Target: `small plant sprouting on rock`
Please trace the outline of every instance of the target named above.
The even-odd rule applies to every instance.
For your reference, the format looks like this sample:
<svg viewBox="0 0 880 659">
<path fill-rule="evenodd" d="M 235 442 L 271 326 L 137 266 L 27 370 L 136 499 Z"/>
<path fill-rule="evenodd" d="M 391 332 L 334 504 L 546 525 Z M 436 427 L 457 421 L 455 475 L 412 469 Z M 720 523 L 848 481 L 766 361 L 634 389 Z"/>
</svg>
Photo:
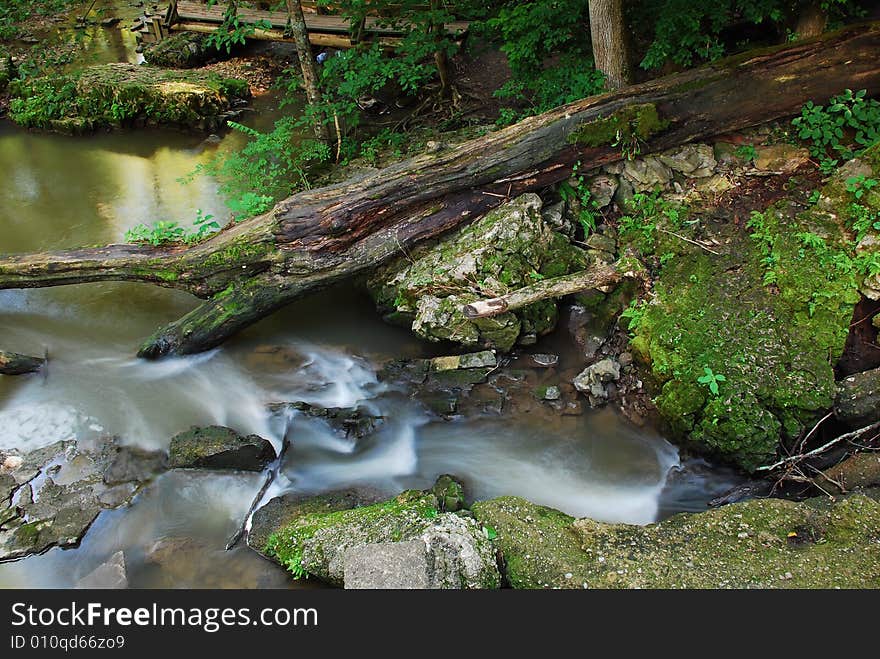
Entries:
<svg viewBox="0 0 880 659">
<path fill-rule="evenodd" d="M 861 175 L 847 178 L 845 182 L 846 191 L 853 194 L 856 199 L 860 199 L 868 192 L 879 184 L 878 180 Z"/>
<path fill-rule="evenodd" d="M 757 158 L 757 154 L 755 146 L 752 144 L 743 144 L 735 150 L 735 155 L 746 162 L 754 162 Z"/>
<path fill-rule="evenodd" d="M 704 366 L 704 375 L 697 378 L 697 382 L 708 387 L 709 391 L 716 397 L 720 392 L 719 383 L 726 381 L 726 377 L 719 373 L 715 373 L 709 366 Z"/>
</svg>

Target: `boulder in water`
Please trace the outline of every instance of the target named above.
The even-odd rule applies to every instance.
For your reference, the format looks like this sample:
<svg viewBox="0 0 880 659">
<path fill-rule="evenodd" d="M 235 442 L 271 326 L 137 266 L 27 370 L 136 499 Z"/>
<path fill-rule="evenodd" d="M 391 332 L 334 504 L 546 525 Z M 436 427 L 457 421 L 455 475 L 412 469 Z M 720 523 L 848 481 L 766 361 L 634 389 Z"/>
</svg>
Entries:
<svg viewBox="0 0 880 659">
<path fill-rule="evenodd" d="M 257 435 L 244 436 L 232 429 L 221 426 L 210 426 L 206 427 L 193 427 L 173 437 L 169 450 L 169 467 L 176 468 L 230 469 L 248 471 L 261 471 L 277 457 L 274 447 L 269 441 Z"/>
</svg>

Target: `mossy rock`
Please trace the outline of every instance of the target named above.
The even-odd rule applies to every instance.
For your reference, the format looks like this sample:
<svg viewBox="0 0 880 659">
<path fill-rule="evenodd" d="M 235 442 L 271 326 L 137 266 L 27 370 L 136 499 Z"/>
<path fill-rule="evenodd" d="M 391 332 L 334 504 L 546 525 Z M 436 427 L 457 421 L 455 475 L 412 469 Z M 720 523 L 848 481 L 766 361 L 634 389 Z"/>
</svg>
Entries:
<svg viewBox="0 0 880 659">
<path fill-rule="evenodd" d="M 220 426 L 194 427 L 173 437 L 170 444 L 168 466 L 174 468 L 229 469 L 251 471 L 260 471 L 276 458 L 276 453 L 270 441 L 256 435 L 243 436 L 232 429 Z"/>
<path fill-rule="evenodd" d="M 476 300 L 505 294 L 528 285 L 540 279 L 559 276 L 584 269 L 592 263 L 589 254 L 571 243 L 567 237 L 550 229 L 541 216 L 542 201 L 536 194 L 526 194 L 503 205 L 433 246 L 424 248 L 377 270 L 368 282 L 368 288 L 385 317 L 411 319 L 414 332 L 430 341 L 453 341 L 466 346 L 492 347 L 504 351 L 510 350 L 522 334 L 544 335 L 555 327 L 558 316 L 555 301 L 543 301 L 512 313 L 504 313 L 492 318 L 466 319 L 461 311 L 464 306 Z"/>
<path fill-rule="evenodd" d="M 867 496 L 853 495 L 835 504 L 824 501 L 798 503 L 776 499 L 757 499 L 700 513 L 683 513 L 658 523 L 645 526 L 602 523 L 587 519 L 577 520 L 560 512 L 513 496 L 475 503 L 471 508 L 478 521 L 495 531 L 495 543 L 502 552 L 508 581 L 515 588 L 874 588 L 880 586 L 880 504 Z"/>
<path fill-rule="evenodd" d="M 207 36 L 195 33 L 181 32 L 164 39 L 146 48 L 143 54 L 147 63 L 156 67 L 187 69 L 201 66 L 220 53 L 215 49 L 206 45 Z"/>
<path fill-rule="evenodd" d="M 704 221 L 700 228 L 674 227 L 677 232 L 702 232 L 694 238 L 713 239 L 716 254 L 658 233 L 654 254 L 663 254 L 666 261 L 656 281 L 652 303 L 643 306 L 641 318 L 633 327 L 632 351 L 647 364 L 658 394 L 655 402 L 670 434 L 750 470 L 773 459 L 781 439 L 793 439 L 832 406 L 836 392 L 833 365 L 842 354 L 859 290 L 860 279 L 851 268 L 832 266 L 832 254 L 850 263 L 855 249 L 845 225 L 846 211 L 851 200 L 838 178 L 823 189 L 824 204 L 807 208 L 785 199 L 754 217 L 749 228 L 730 222 Z M 707 376 L 707 369 L 722 376 L 716 394 L 699 378 Z M 821 238 L 821 248 L 811 248 L 804 240 Z"/>
<path fill-rule="evenodd" d="M 236 100 L 250 97 L 247 82 L 222 77 L 212 72 L 173 70 L 116 63 L 91 66 L 72 74 L 56 74 L 15 82 L 11 86 L 10 118 L 21 126 L 67 132 L 80 132 L 100 127 L 129 127 L 137 125 L 169 125 L 208 131 L 218 130 L 225 125 L 226 117 Z"/>
</svg>

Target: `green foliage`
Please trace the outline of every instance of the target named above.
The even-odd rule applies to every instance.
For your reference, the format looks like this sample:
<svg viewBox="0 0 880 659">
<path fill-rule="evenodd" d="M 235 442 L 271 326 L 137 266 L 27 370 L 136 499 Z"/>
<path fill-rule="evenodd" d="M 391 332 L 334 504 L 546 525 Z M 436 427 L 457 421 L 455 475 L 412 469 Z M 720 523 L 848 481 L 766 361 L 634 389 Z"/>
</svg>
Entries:
<svg viewBox="0 0 880 659">
<path fill-rule="evenodd" d="M 560 184 L 559 191 L 562 198 L 571 206 L 575 206 L 578 210 L 577 218 L 582 227 L 585 238 L 595 231 L 598 225 L 596 216 L 598 211 L 589 188 L 585 182 L 584 176 L 580 171 L 581 164 L 579 160 L 572 168 L 572 176 L 570 180 Z"/>
<path fill-rule="evenodd" d="M 752 144 L 744 144 L 737 148 L 734 153 L 739 158 L 747 163 L 755 161 L 757 157 L 756 147 Z"/>
<path fill-rule="evenodd" d="M 224 14 L 223 21 L 216 31 L 210 34 L 206 40 L 206 45 L 220 51 L 224 50 L 230 55 L 235 45 L 244 45 L 247 38 L 252 36 L 257 29 L 271 29 L 271 25 L 268 21 L 262 20 L 251 23 L 241 20 L 238 15 L 238 0 L 229 0 Z M 208 7 L 216 4 L 217 0 L 208 0 Z"/>
<path fill-rule="evenodd" d="M 800 116 L 792 120 L 792 125 L 797 129 L 799 137 L 808 142 L 811 154 L 819 160 L 826 172 L 832 171 L 841 159 L 846 160 L 850 159 L 871 145 L 880 141 L 880 102 L 867 98 L 865 89 L 855 92 L 847 88 L 843 93 L 832 98 L 827 106 L 817 105 L 810 101 L 803 106 Z"/>
<path fill-rule="evenodd" d="M 736 24 L 761 26 L 771 42 L 779 43 L 786 34 L 788 42 L 797 37 L 786 27 L 795 22 L 799 13 L 809 4 L 810 0 L 704 0 L 698 3 L 687 0 L 645 0 L 632 8 L 631 19 L 637 26 L 648 25 L 648 37 L 650 44 L 640 65 L 645 69 L 657 69 L 669 62 L 685 67 L 720 58 L 735 48 L 749 47 L 749 42 L 731 43 L 724 31 Z M 834 22 L 843 18 L 859 16 L 864 13 L 858 0 L 824 0 L 822 7 Z"/>
<path fill-rule="evenodd" d="M 226 198 L 226 202 L 238 220 L 266 212 L 276 200 L 286 197 L 298 190 L 311 188 L 310 171 L 331 158 L 329 145 L 307 136 L 311 133 L 308 117 L 295 117 L 285 117 L 275 122 L 273 130 L 264 133 L 234 121 L 227 122 L 230 127 L 248 137 L 249 141 L 241 150 L 218 154 L 205 164 L 198 167 L 193 175 L 202 173 L 216 177 L 220 184 L 220 191 Z"/>
<path fill-rule="evenodd" d="M 636 246 L 642 254 L 649 254 L 654 252 L 656 244 L 656 234 L 661 224 L 666 224 L 672 228 L 679 228 L 683 222 L 686 214 L 685 209 L 679 205 L 664 199 L 658 190 L 651 193 L 636 193 L 626 204 L 627 213 L 619 219 L 619 230 L 622 238 L 633 239 Z"/>
<path fill-rule="evenodd" d="M 719 373 L 715 373 L 709 366 L 704 366 L 704 375 L 697 378 L 697 382 L 706 386 L 713 395 L 717 396 L 720 392 L 719 383 L 726 381 L 726 377 Z"/>
<path fill-rule="evenodd" d="M 213 215 L 205 215 L 200 208 L 193 223 L 193 229 L 189 230 L 173 221 L 158 221 L 150 226 L 139 224 L 126 232 L 125 237 L 126 242 L 139 243 L 146 243 L 156 246 L 177 243 L 186 243 L 191 244 L 201 241 L 220 229 L 219 223 L 214 220 Z"/>
<path fill-rule="evenodd" d="M 856 199 L 861 199 L 865 194 L 878 185 L 878 181 L 876 179 L 867 177 L 863 175 L 851 177 L 846 179 L 845 184 L 846 191 L 852 193 Z"/>
<path fill-rule="evenodd" d="M 20 79 L 12 83 L 13 98 L 10 100 L 9 109 L 10 118 L 21 126 L 30 127 L 47 127 L 51 121 L 76 113 L 78 97 L 77 92 L 77 82 L 75 78 L 55 75 L 25 81 Z"/>
<path fill-rule="evenodd" d="M 629 306 L 621 312 L 620 319 L 627 321 L 627 327 L 631 336 L 635 336 L 647 311 L 647 301 L 632 300 Z"/>
<path fill-rule="evenodd" d="M 483 31 L 499 42 L 511 68 L 512 79 L 496 91 L 496 96 L 512 105 L 502 109 L 498 123 L 505 124 L 604 91 L 604 76 L 594 68 L 589 42 L 588 3 L 578 0 L 559 0 L 554 2 L 539 1 L 503 3 L 496 15 L 473 29 Z"/>
</svg>

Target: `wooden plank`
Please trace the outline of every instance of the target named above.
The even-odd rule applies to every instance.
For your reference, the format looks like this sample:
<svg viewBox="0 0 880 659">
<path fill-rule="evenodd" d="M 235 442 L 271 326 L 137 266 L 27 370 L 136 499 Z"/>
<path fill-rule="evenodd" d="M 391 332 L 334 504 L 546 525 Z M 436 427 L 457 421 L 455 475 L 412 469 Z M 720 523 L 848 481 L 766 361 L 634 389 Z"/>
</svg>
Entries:
<svg viewBox="0 0 880 659">
<path fill-rule="evenodd" d="M 354 46 L 348 36 L 320 33 L 309 33 L 309 39 L 311 44 L 316 46 L 348 49 Z M 206 34 L 217 32 L 218 26 L 199 22 L 191 23 L 178 23 L 171 27 L 173 32 L 192 32 Z M 293 37 L 285 36 L 282 30 L 266 30 L 256 29 L 251 38 L 259 40 L 293 43 Z M 391 37 L 380 37 L 379 42 L 384 48 L 391 48 L 399 44 L 402 39 Z"/>
<path fill-rule="evenodd" d="M 180 22 L 189 23 L 203 23 L 222 24 L 225 8 L 219 5 L 209 8 L 206 5 L 190 1 L 179 1 L 177 5 L 177 15 Z M 304 16 L 308 32 L 348 35 L 351 31 L 351 26 L 348 20 L 340 16 L 315 14 Z M 238 13 L 240 19 L 249 23 L 255 23 L 262 20 L 270 23 L 273 29 L 285 30 L 288 22 L 288 16 L 286 12 L 261 11 L 241 8 Z M 406 33 L 408 25 L 404 22 L 397 25 L 382 25 L 387 19 L 367 17 L 364 27 L 365 34 L 393 37 L 399 37 Z M 457 36 L 467 31 L 469 23 L 465 21 L 458 21 L 445 26 L 448 33 Z"/>
</svg>

